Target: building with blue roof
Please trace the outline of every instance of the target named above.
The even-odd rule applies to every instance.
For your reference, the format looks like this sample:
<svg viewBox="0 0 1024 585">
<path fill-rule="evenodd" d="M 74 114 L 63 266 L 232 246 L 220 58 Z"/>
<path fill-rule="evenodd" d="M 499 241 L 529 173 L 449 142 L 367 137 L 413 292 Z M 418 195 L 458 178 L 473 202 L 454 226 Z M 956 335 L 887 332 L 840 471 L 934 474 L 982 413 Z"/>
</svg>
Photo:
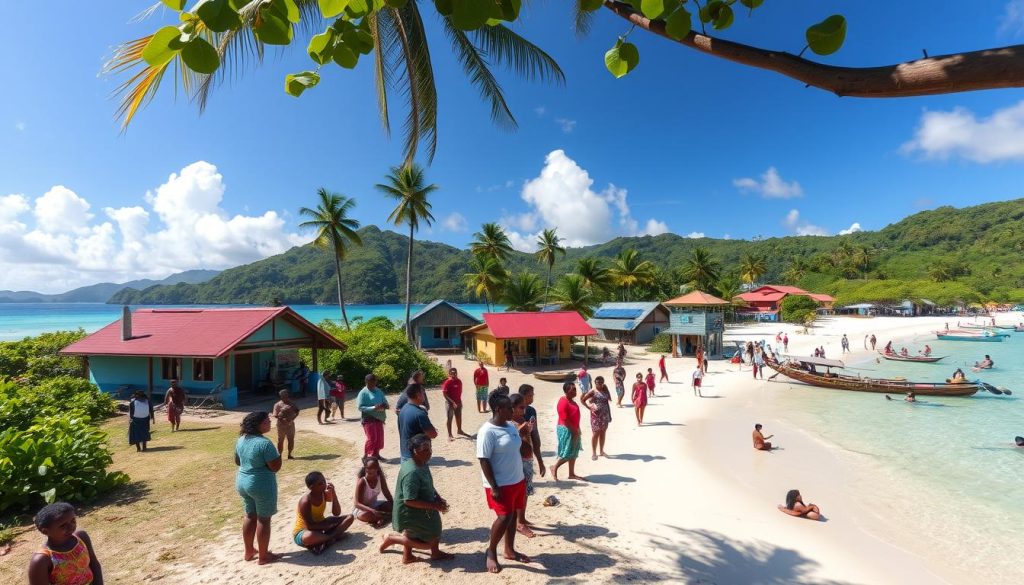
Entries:
<svg viewBox="0 0 1024 585">
<path fill-rule="evenodd" d="M 661 302 L 606 302 L 599 306 L 587 323 L 597 331 L 599 339 L 634 344 L 649 344 L 659 332 L 670 328 L 670 312 Z"/>
</svg>

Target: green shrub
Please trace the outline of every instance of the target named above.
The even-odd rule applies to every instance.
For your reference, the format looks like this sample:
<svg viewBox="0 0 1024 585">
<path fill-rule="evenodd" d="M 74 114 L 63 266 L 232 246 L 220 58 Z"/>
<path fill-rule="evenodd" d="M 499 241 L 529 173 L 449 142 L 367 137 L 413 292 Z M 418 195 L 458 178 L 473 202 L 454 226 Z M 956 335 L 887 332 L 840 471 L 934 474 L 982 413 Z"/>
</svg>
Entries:
<svg viewBox="0 0 1024 585">
<path fill-rule="evenodd" d="M 106 434 L 90 425 L 89 419 L 62 414 L 37 418 L 37 422 L 24 429 L 10 427 L 0 432 L 0 514 L 9 509 L 30 509 L 57 500 L 85 502 L 114 487 L 128 482 L 128 477 L 120 472 L 107 473 L 106 468 L 113 460 L 106 444 Z"/>
<path fill-rule="evenodd" d="M 671 352 L 672 348 L 671 336 L 666 333 L 658 333 L 654 338 L 648 349 L 649 353 L 667 354 Z"/>
<path fill-rule="evenodd" d="M 60 376 L 72 376 L 81 378 L 85 376 L 84 363 L 82 356 L 62 356 L 57 353 L 68 345 L 85 337 L 85 330 L 80 329 L 73 331 L 61 331 L 46 333 L 33 337 L 27 337 L 19 341 L 0 342 L 0 379 L 15 379 L 26 378 L 37 380 Z"/>
<path fill-rule="evenodd" d="M 0 382 L 0 430 L 14 429 L 19 430 L 26 429 L 38 421 L 64 414 L 97 422 L 116 413 L 116 405 L 110 396 L 104 393 L 87 380 L 68 376 L 61 376 L 33 383 Z"/>
<path fill-rule="evenodd" d="M 819 306 L 817 302 L 807 296 L 799 295 L 787 295 L 783 300 L 780 306 L 780 316 L 783 321 L 802 324 L 813 319 L 817 312 Z"/>
</svg>

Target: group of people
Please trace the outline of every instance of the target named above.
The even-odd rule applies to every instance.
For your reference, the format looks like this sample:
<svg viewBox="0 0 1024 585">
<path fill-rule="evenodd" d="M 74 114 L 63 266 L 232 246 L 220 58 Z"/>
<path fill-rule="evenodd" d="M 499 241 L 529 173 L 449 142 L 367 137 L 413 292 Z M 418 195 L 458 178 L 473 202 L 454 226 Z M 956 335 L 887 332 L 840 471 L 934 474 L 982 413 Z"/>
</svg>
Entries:
<svg viewBox="0 0 1024 585">
<path fill-rule="evenodd" d="M 148 443 L 152 438 L 152 430 L 151 425 L 156 423 L 155 407 L 146 392 L 137 389 L 132 395 L 129 401 L 129 425 L 128 434 L 129 444 L 136 447 L 137 452 L 144 452 L 148 450 Z M 170 428 L 173 433 L 180 430 L 181 419 L 187 400 L 187 393 L 179 384 L 178 380 L 171 380 L 169 388 L 165 392 L 163 403 Z"/>
</svg>

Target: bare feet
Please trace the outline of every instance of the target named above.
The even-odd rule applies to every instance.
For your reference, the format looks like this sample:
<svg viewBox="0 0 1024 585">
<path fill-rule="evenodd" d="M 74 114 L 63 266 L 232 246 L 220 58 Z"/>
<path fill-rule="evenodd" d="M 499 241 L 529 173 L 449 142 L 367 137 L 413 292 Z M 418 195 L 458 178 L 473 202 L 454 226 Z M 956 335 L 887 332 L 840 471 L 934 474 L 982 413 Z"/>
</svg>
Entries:
<svg viewBox="0 0 1024 585">
<path fill-rule="evenodd" d="M 495 556 L 492 556 L 490 550 L 486 554 L 486 565 L 488 572 L 493 573 L 497 573 L 501 572 L 502 568 Z"/>
<path fill-rule="evenodd" d="M 596 454 L 592 454 L 592 460 L 596 461 L 598 459 L 598 455 Z"/>
<path fill-rule="evenodd" d="M 450 435 L 449 436 L 448 440 L 451 442 L 455 440 L 455 437 Z"/>
<path fill-rule="evenodd" d="M 511 555 L 507 550 L 503 556 L 508 560 L 513 560 L 518 562 L 527 563 L 533 562 L 529 557 L 523 554 L 516 551 L 511 551 Z"/>
<path fill-rule="evenodd" d="M 517 532 L 528 538 L 533 538 L 537 535 L 525 524 L 517 524 Z"/>
<path fill-rule="evenodd" d="M 409 564 L 426 560 L 417 556 L 410 553 L 411 554 L 403 554 L 402 560 L 403 564 Z"/>
<path fill-rule="evenodd" d="M 588 480 L 587 478 L 583 477 L 574 474 L 570 474 L 569 479 L 587 482 Z"/>
<path fill-rule="evenodd" d="M 273 553 L 268 551 L 266 556 L 258 559 L 258 565 L 264 565 L 272 563 L 278 561 L 282 558 L 282 554 Z"/>
<path fill-rule="evenodd" d="M 440 561 L 454 559 L 456 555 L 439 550 L 431 553 L 430 558 L 434 560 Z"/>
<path fill-rule="evenodd" d="M 460 435 L 467 438 L 471 438 L 473 437 L 469 434 L 461 430 L 459 430 L 458 433 Z"/>
<path fill-rule="evenodd" d="M 391 534 L 382 534 L 382 542 L 379 548 L 379 552 L 383 553 L 394 543 L 391 538 Z"/>
<path fill-rule="evenodd" d="M 557 473 L 557 469 L 554 465 L 549 468 L 551 475 L 552 479 L 557 482 L 558 480 Z"/>
<path fill-rule="evenodd" d="M 251 550 L 246 550 L 243 557 L 245 561 L 250 561 L 256 559 L 258 555 L 257 549 L 249 549 Z"/>
<path fill-rule="evenodd" d="M 609 456 L 603 451 L 599 453 L 600 457 L 608 458 Z"/>
</svg>

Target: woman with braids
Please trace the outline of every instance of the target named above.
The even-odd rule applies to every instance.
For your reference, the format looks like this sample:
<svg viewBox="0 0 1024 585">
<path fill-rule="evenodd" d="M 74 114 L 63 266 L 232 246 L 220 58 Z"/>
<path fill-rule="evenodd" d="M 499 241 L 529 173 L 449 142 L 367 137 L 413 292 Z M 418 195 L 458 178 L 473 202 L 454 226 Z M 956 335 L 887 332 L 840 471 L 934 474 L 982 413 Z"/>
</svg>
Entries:
<svg viewBox="0 0 1024 585">
<path fill-rule="evenodd" d="M 276 473 L 281 469 L 282 459 L 273 442 L 263 436 L 271 427 L 270 416 L 264 411 L 248 413 L 240 425 L 240 436 L 236 443 L 235 462 L 239 467 L 236 479 L 236 488 L 242 500 L 245 516 L 242 529 L 244 548 L 244 560 L 248 561 L 257 558 L 260 565 L 278 561 L 280 556 L 269 551 L 271 517 L 277 512 L 277 486 Z"/>
</svg>

